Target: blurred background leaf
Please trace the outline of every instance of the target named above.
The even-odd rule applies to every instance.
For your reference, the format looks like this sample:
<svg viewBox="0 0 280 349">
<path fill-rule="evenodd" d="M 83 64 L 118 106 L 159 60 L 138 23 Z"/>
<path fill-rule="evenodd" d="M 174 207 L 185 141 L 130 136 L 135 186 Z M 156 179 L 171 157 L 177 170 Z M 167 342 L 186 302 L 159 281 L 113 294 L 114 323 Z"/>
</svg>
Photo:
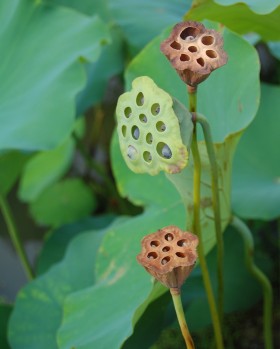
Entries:
<svg viewBox="0 0 280 349">
<path fill-rule="evenodd" d="M 96 201 L 93 194 L 87 185 L 79 178 L 69 178 L 54 184 L 44 191 L 42 193 L 36 200 L 32 202 L 30 207 L 32 216 L 39 224 L 50 225 L 55 227 L 76 221 L 89 215 L 93 211 L 96 206 Z"/>
<path fill-rule="evenodd" d="M 1 81 L 6 81 L 0 87 L 0 122 L 6 126 L 0 130 L 0 149 L 14 148 L 31 150 L 52 148 L 58 145 L 71 131 L 75 118 L 75 97 L 85 84 L 85 77 L 81 63 L 79 62 L 80 58 L 93 61 L 99 57 L 101 50 L 101 46 L 110 40 L 108 28 L 98 17 L 87 17 L 69 9 L 56 7 L 42 3 L 31 2 L 27 0 L 13 0 L 0 3 L 0 21 L 2 29 L 0 36 L 0 48 L 5 54 L 2 58 L 0 70 Z"/>
<path fill-rule="evenodd" d="M 74 150 L 74 141 L 69 138 L 55 149 L 40 152 L 32 157 L 27 163 L 23 171 L 21 178 L 19 190 L 19 196 L 22 201 L 26 201 L 28 202 L 36 200 L 41 193 L 50 185 L 56 181 L 64 174 L 71 164 Z"/>
<path fill-rule="evenodd" d="M 280 5 L 272 12 L 264 15 L 258 14 L 249 9 L 247 5 L 239 2 L 229 6 L 222 6 L 216 3 L 212 0 L 198 0 L 193 2 L 192 7 L 189 12 L 186 13 L 185 20 L 194 20 L 201 21 L 207 19 L 219 22 L 234 31 L 240 34 L 255 32 L 259 34 L 263 40 L 268 40 L 275 41 L 280 40 Z M 267 2 L 263 2 L 264 5 Z"/>
<path fill-rule="evenodd" d="M 217 3 L 221 5 L 226 6 L 235 4 L 240 3 L 244 3 L 255 12 L 259 14 L 267 14 L 275 10 L 280 4 L 279 0 L 265 0 L 267 1 L 259 0 L 244 0 L 240 1 L 232 0 L 213 0 Z"/>
<path fill-rule="evenodd" d="M 233 169 L 233 186 L 232 199 L 233 209 L 240 217 L 253 219 L 258 218 L 266 220 L 270 220 L 279 217 L 280 213 L 280 163 L 279 158 L 280 140 L 279 136 L 280 122 L 280 106 L 279 102 L 280 98 L 280 88 L 277 86 L 263 84 L 261 104 L 256 118 L 250 126 L 242 138 L 238 147 Z"/>
</svg>

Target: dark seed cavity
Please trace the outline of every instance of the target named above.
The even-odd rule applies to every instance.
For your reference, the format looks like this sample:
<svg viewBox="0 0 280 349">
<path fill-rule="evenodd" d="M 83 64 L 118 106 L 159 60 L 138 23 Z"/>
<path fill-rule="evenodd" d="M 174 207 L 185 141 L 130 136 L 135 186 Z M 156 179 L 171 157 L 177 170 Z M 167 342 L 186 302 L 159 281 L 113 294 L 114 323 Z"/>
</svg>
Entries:
<svg viewBox="0 0 280 349">
<path fill-rule="evenodd" d="M 139 117 L 140 121 L 144 123 L 147 123 L 147 118 L 145 114 L 140 114 Z"/>
<path fill-rule="evenodd" d="M 180 50 L 181 49 L 181 45 L 177 42 L 175 41 L 173 42 L 172 42 L 170 46 L 174 49 L 176 50 Z"/>
<path fill-rule="evenodd" d="M 147 258 L 150 259 L 156 259 L 158 256 L 156 252 L 150 252 L 149 254 L 148 252 Z"/>
<path fill-rule="evenodd" d="M 136 98 L 136 104 L 139 106 L 143 106 L 144 102 L 144 96 L 142 92 L 138 93 L 138 94 Z"/>
<path fill-rule="evenodd" d="M 138 140 L 140 135 L 140 132 L 138 127 L 137 126 L 133 126 L 132 129 L 132 135 L 135 140 Z"/>
<path fill-rule="evenodd" d="M 180 36 L 183 40 L 187 40 L 189 41 L 194 39 L 199 34 L 199 30 L 197 28 L 193 27 L 189 27 L 185 28 L 181 33 Z"/>
</svg>

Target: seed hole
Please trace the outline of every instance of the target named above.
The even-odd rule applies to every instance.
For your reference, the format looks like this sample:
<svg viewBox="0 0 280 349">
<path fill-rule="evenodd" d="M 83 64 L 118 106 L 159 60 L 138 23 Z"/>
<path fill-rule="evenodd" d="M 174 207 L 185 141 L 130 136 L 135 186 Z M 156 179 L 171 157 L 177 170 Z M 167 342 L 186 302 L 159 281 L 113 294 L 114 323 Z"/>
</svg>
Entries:
<svg viewBox="0 0 280 349">
<path fill-rule="evenodd" d="M 188 50 L 193 53 L 196 52 L 197 52 L 197 47 L 195 46 L 192 46 L 188 47 Z"/>
<path fill-rule="evenodd" d="M 179 240 L 177 243 L 178 246 L 182 247 L 187 246 L 187 240 L 185 239 L 181 239 L 183 240 Z"/>
<path fill-rule="evenodd" d="M 152 144 L 153 140 L 153 137 L 151 133 L 148 133 L 146 136 L 146 141 L 148 144 Z"/>
<path fill-rule="evenodd" d="M 122 129 L 122 134 L 124 138 L 126 136 L 127 128 L 125 125 L 123 125 L 121 131 Z"/>
<path fill-rule="evenodd" d="M 144 96 L 142 92 L 138 93 L 138 94 L 136 98 L 136 104 L 139 106 L 143 106 L 144 102 Z"/>
<path fill-rule="evenodd" d="M 170 159 L 172 157 L 172 153 L 171 150 L 168 145 L 162 142 L 160 142 L 159 144 L 158 142 L 157 149 L 157 153 L 162 157 L 166 159 Z"/>
<path fill-rule="evenodd" d="M 166 125 L 161 121 L 160 121 L 156 123 L 156 127 L 159 132 L 164 132 L 166 129 Z"/>
<path fill-rule="evenodd" d="M 147 118 L 145 114 L 140 114 L 139 116 L 139 120 L 144 123 L 147 123 Z"/>
<path fill-rule="evenodd" d="M 143 153 L 143 157 L 146 162 L 150 163 L 152 160 L 152 156 L 150 152 L 146 151 Z"/>
<path fill-rule="evenodd" d="M 201 40 L 203 44 L 208 46 L 213 44 L 214 42 L 214 37 L 210 36 L 203 36 Z"/>
<path fill-rule="evenodd" d="M 170 247 L 168 246 L 166 246 L 162 248 L 163 253 L 164 252 L 166 252 L 170 251 Z"/>
<path fill-rule="evenodd" d="M 154 116 L 158 115 L 160 111 L 160 105 L 157 103 L 156 103 L 152 105 L 151 110 L 151 111 Z"/>
<path fill-rule="evenodd" d="M 171 233 L 169 233 L 165 235 L 165 240 L 170 241 L 171 241 L 175 238 L 174 237 Z"/>
<path fill-rule="evenodd" d="M 133 126 L 132 129 L 132 135 L 135 140 L 138 140 L 140 135 L 140 132 L 138 127 L 137 126 Z"/>
<path fill-rule="evenodd" d="M 156 247 L 160 245 L 160 242 L 156 240 L 152 241 L 151 240 L 150 246 L 152 247 Z"/>
<path fill-rule="evenodd" d="M 201 57 L 197 59 L 197 63 L 201 66 L 203 67 L 205 63 L 203 57 L 202 59 Z"/>
<path fill-rule="evenodd" d="M 127 156 L 132 160 L 135 160 L 137 156 L 138 152 L 137 152 L 136 148 L 132 147 L 134 146 L 129 145 L 128 148 L 127 152 Z"/>
<path fill-rule="evenodd" d="M 161 264 L 163 265 L 167 264 L 170 260 L 170 258 L 171 257 L 167 256 L 165 257 L 161 260 Z"/>
<path fill-rule="evenodd" d="M 156 252 L 150 252 L 149 254 L 148 252 L 147 258 L 150 259 L 156 259 L 158 256 Z"/>
<path fill-rule="evenodd" d="M 177 42 L 175 41 L 173 42 L 172 42 L 170 46 L 174 49 L 176 50 L 180 50 L 181 49 L 181 45 Z"/>
<path fill-rule="evenodd" d="M 132 112 L 132 111 L 130 107 L 126 107 L 124 111 L 125 116 L 128 118 L 131 116 Z"/>
<path fill-rule="evenodd" d="M 180 60 L 183 61 L 189 61 L 190 59 L 190 57 L 189 56 L 185 54 L 181 54 L 180 56 Z"/>
<path fill-rule="evenodd" d="M 178 256 L 180 258 L 185 258 L 186 256 L 186 254 L 181 252 L 176 252 L 176 256 Z"/>
<path fill-rule="evenodd" d="M 188 41 L 192 40 L 199 34 L 199 30 L 196 28 L 192 27 L 188 27 L 186 28 L 181 32 L 180 37 L 184 40 L 188 40 Z"/>
<path fill-rule="evenodd" d="M 207 49 L 206 54 L 209 58 L 216 58 L 217 57 L 217 53 L 213 50 L 208 50 Z"/>
</svg>

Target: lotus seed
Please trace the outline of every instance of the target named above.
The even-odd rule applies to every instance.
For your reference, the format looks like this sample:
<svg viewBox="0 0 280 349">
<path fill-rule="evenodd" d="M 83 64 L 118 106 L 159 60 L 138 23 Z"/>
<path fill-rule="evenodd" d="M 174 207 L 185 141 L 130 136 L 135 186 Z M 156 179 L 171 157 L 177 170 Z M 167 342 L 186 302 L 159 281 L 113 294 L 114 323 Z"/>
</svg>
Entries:
<svg viewBox="0 0 280 349">
<path fill-rule="evenodd" d="M 129 145 L 127 153 L 127 155 L 131 160 L 135 160 L 138 152 L 137 151 L 133 146 Z"/>
<path fill-rule="evenodd" d="M 138 127 L 136 126 L 134 126 L 132 130 L 133 138 L 137 140 L 139 139 L 140 132 Z"/>
<path fill-rule="evenodd" d="M 162 149 L 161 152 L 163 157 L 167 159 L 170 159 L 172 157 L 172 153 L 171 150 L 168 145 L 165 144 Z"/>
</svg>

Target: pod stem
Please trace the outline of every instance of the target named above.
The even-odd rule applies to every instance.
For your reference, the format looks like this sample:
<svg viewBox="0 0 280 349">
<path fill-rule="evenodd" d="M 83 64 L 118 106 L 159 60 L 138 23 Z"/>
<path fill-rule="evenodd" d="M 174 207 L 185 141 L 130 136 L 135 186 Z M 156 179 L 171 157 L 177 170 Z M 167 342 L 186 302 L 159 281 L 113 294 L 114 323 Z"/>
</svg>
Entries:
<svg viewBox="0 0 280 349">
<path fill-rule="evenodd" d="M 20 260 L 26 275 L 29 280 L 31 280 L 34 278 L 33 273 L 23 246 L 11 211 L 8 203 L 4 196 L 0 195 L 0 206 L 9 234 L 15 249 Z"/>
<path fill-rule="evenodd" d="M 197 235 L 199 239 L 198 252 L 199 260 L 201 267 L 202 274 L 204 285 L 206 292 L 212 320 L 217 349 L 224 349 L 221 327 L 220 320 L 217 309 L 214 295 L 212 287 L 209 273 L 206 261 L 200 223 L 200 195 L 201 173 L 201 163 L 198 146 L 197 139 L 196 122 L 194 118 L 194 128 L 192 141 L 191 148 L 193 157 L 194 167 L 194 174 L 193 197 L 193 232 Z M 190 109 L 194 114 L 196 111 L 196 89 L 190 88 L 188 86 Z"/>
<path fill-rule="evenodd" d="M 173 302 L 177 317 L 183 337 L 185 341 L 187 349 L 195 349 L 195 346 L 192 338 L 189 331 L 185 317 L 181 299 L 180 289 L 174 288 L 170 288 L 170 292 L 172 296 Z"/>
<path fill-rule="evenodd" d="M 243 240 L 244 244 L 245 259 L 246 265 L 248 270 L 252 275 L 260 284 L 262 286 L 263 292 L 264 303 L 263 304 L 263 321 L 264 347 L 266 349 L 273 349 L 272 328 L 272 314 L 273 294 L 271 285 L 269 280 L 263 272 L 255 265 L 253 256 L 254 252 L 254 246 L 253 237 L 251 232 L 247 225 L 240 219 L 235 216 L 232 219 L 231 224 L 235 229 L 241 236 Z"/>
<path fill-rule="evenodd" d="M 206 118 L 200 115 L 195 114 L 195 121 L 201 125 L 203 132 L 210 164 L 211 172 L 212 196 L 212 200 L 214 215 L 216 237 L 217 247 L 217 268 L 218 290 L 218 310 L 221 323 L 223 322 L 224 291 L 223 269 L 224 255 L 224 245 L 223 240 L 221 220 L 220 201 L 219 193 L 218 172 L 218 168 L 215 151 L 212 138 L 210 126 Z"/>
</svg>

